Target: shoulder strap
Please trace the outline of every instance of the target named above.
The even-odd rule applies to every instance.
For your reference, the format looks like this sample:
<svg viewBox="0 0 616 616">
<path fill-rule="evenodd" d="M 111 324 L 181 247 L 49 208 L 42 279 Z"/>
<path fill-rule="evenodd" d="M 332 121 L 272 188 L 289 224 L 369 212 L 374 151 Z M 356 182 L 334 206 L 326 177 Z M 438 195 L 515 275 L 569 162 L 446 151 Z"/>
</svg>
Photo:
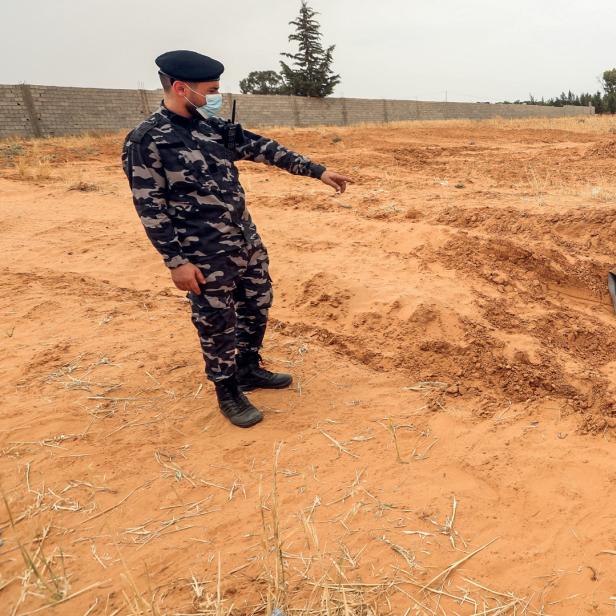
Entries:
<svg viewBox="0 0 616 616">
<path fill-rule="evenodd" d="M 155 117 L 150 117 L 138 126 L 130 133 L 129 137 L 129 141 L 133 143 L 140 143 L 146 134 L 157 125 L 157 121 Z"/>
<path fill-rule="evenodd" d="M 132 189 L 133 169 L 133 148 L 129 146 L 132 144 L 140 144 L 146 134 L 156 126 L 158 122 L 155 116 L 151 116 L 130 132 L 128 133 L 125 148 L 126 162 L 127 160 L 126 172 L 129 183 Z"/>
</svg>

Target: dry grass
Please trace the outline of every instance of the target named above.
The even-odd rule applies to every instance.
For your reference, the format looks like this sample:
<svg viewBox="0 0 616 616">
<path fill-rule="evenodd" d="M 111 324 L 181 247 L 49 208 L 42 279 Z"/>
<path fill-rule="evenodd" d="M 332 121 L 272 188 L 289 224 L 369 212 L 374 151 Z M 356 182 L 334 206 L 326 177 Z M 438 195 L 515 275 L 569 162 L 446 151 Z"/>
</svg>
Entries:
<svg viewBox="0 0 616 616">
<path fill-rule="evenodd" d="M 21 581 L 22 590 L 10 616 L 27 616 L 64 603 L 67 614 L 72 600 L 88 592 L 88 615 L 105 604 L 96 591 L 112 582 L 121 605 L 104 613 L 137 616 L 183 615 L 232 616 L 282 614 L 308 616 L 372 616 L 395 614 L 491 616 L 510 614 L 530 616 L 550 614 L 544 594 L 522 596 L 511 590 L 494 589 L 490 582 L 472 578 L 465 566 L 498 539 L 494 537 L 478 547 L 469 547 L 454 528 L 459 504 L 454 495 L 450 512 L 441 523 L 397 504 L 383 502 L 365 486 L 363 471 L 358 471 L 341 497 L 329 502 L 318 493 L 309 507 L 293 511 L 283 510 L 283 496 L 290 494 L 284 482 L 292 482 L 299 474 L 281 465 L 282 443 L 275 443 L 270 477 L 264 476 L 255 503 L 262 529 L 254 550 L 247 550 L 244 563 L 226 572 L 221 551 L 210 552 L 209 563 L 216 567 L 210 577 L 187 572 L 185 578 L 171 580 L 174 587 L 185 589 L 184 597 L 191 602 L 192 608 L 179 608 L 185 603 L 177 596 L 167 599 L 158 579 L 150 573 L 145 562 L 137 567 L 144 572 L 137 577 L 124 558 L 121 541 L 114 540 L 121 569 L 118 580 L 101 579 L 74 592 L 73 576 L 57 533 L 54 538 L 50 522 L 30 541 L 22 541 L 17 534 L 17 521 L 25 517 L 14 516 L 5 497 L 13 538 L 23 559 L 24 571 L 19 577 L 0 582 L 0 590 Z M 173 516 L 150 520 L 119 533 L 140 547 L 167 534 L 193 528 L 182 521 L 203 516 L 217 509 L 203 509 L 217 502 L 222 506 L 233 507 L 227 494 L 216 490 L 202 500 L 159 508 L 163 511 L 173 509 Z M 202 483 L 169 459 L 173 456 L 156 455 L 164 476 L 194 488 Z M 109 506 L 84 518 L 76 529 L 111 515 L 148 482 Z M 397 425 L 388 417 L 382 435 L 381 447 L 402 428 L 418 432 L 414 425 Z M 249 605 L 237 608 L 237 596 L 226 594 L 226 588 L 236 585 L 238 573 L 247 576 L 239 599 Z M 375 571 L 373 563 L 384 562 L 379 555 L 379 545 L 391 550 L 396 558 Z M 329 543 L 319 538 L 319 527 L 340 529 L 329 536 Z M 93 555 L 105 571 L 113 563 L 103 563 L 93 549 Z M 208 542 L 194 537 L 196 550 Z M 54 547 L 48 556 L 44 543 L 53 541 Z M 394 525 L 384 515 L 390 511 L 398 522 Z M 408 460 L 421 460 L 413 451 Z M 77 537 L 73 542 L 89 541 L 87 537 Z M 108 490 L 105 486 L 91 486 L 95 490 Z M 29 475 L 26 471 L 26 483 L 31 493 Z M 375 533 L 371 520 L 379 520 Z M 615 552 L 606 548 L 608 558 Z M 38 602 L 39 607 L 23 609 Z M 88 513 L 84 507 L 73 510 Z M 270 484 L 267 494 L 262 486 Z"/>
<path fill-rule="evenodd" d="M 259 130 L 291 130 L 295 132 L 328 131 L 336 130 L 331 140 L 335 143 L 342 141 L 344 136 L 353 133 L 355 129 L 368 129 L 377 128 L 385 132 L 395 132 L 403 128 L 411 128 L 424 129 L 449 127 L 463 129 L 480 128 L 484 127 L 489 128 L 515 130 L 560 130 L 584 133 L 595 133 L 616 136 L 616 116 L 604 115 L 578 116 L 547 118 L 518 118 L 512 119 L 499 117 L 481 120 L 460 119 L 442 120 L 412 120 L 383 123 L 373 122 L 366 122 L 345 126 L 322 125 L 307 127 L 291 127 L 279 125 L 273 125 L 265 127 L 259 127 Z"/>
<path fill-rule="evenodd" d="M 16 173 L 18 179 L 24 181 L 38 182 L 52 179 L 52 167 L 53 157 L 48 155 L 41 155 L 36 153 L 36 148 L 27 154 L 17 157 L 14 162 L 14 166 Z"/>
<path fill-rule="evenodd" d="M 220 554 L 216 555 L 217 564 L 215 577 L 209 581 L 199 580 L 192 574 L 189 583 L 197 613 L 206 616 L 257 614 L 295 614 L 303 616 L 372 616 L 395 613 L 435 615 L 473 614 L 477 616 L 512 614 L 525 615 L 544 614 L 543 604 L 538 610 L 531 607 L 533 597 L 521 597 L 512 592 L 495 591 L 479 581 L 458 574 L 465 564 L 490 546 L 496 538 L 475 549 L 465 548 L 461 556 L 427 576 L 434 565 L 420 563 L 419 550 L 401 545 L 385 537 L 371 539 L 368 529 L 361 531 L 363 539 L 354 538 L 355 533 L 342 533 L 334 550 L 328 549 L 319 538 L 314 518 L 316 510 L 322 506 L 322 500 L 317 496 L 311 508 L 301 510 L 290 519 L 281 509 L 279 477 L 293 478 L 296 474 L 280 471 L 281 443 L 276 443 L 274 450 L 270 492 L 266 496 L 259 488 L 259 513 L 261 520 L 260 555 L 248 555 L 245 564 L 224 575 L 222 571 Z M 257 601 L 242 609 L 235 608 L 222 589 L 225 578 L 247 568 L 256 590 L 263 584 L 264 590 Z M 390 547 L 401 559 L 401 563 L 391 566 L 391 572 L 371 580 L 360 579 L 357 574 L 361 559 L 375 550 L 375 539 Z M 346 492 L 344 499 L 357 499 L 352 511 L 353 516 L 367 505 L 361 501 L 361 494 L 368 494 L 377 503 L 372 512 L 379 517 L 385 505 L 362 488 L 360 473 Z M 454 523 L 458 504 L 454 496 L 451 515 L 440 525 L 436 534 L 445 535 L 456 552 Z M 427 531 L 407 531 L 407 535 L 414 535 L 422 544 L 436 533 Z M 293 537 L 303 535 L 301 552 L 292 551 Z M 322 519 L 320 524 L 335 524 L 336 518 Z M 347 542 L 352 539 L 362 547 L 352 549 Z M 283 523 L 283 519 L 297 521 L 300 525 Z M 339 504 L 338 500 L 323 506 Z M 409 606 L 405 611 L 400 608 L 404 605 Z"/>
<path fill-rule="evenodd" d="M 85 192 L 101 190 L 97 184 L 82 180 L 80 169 L 76 169 L 70 163 L 81 162 L 103 158 L 107 160 L 111 157 L 117 159 L 121 148 L 122 137 L 126 133 L 91 134 L 65 137 L 53 137 L 41 139 L 20 139 L 14 137 L 0 141 L 0 176 L 31 183 L 48 182 L 64 182 L 68 190 L 76 190 Z"/>
<path fill-rule="evenodd" d="M 0 141 L 0 175 L 25 182 L 64 181 L 68 189 L 83 192 L 97 191 L 101 189 L 96 183 L 84 181 L 78 171 L 67 167 L 70 163 L 100 159 L 118 158 L 126 131 L 120 132 L 31 139 L 9 138 Z M 317 126 L 300 128 L 280 126 L 258 127 L 259 131 L 292 131 L 300 135 L 335 130 L 334 143 L 338 143 L 358 129 L 377 128 L 385 134 L 394 133 L 402 129 L 428 130 L 432 128 L 473 129 L 489 128 L 507 130 L 558 130 L 612 136 L 616 139 L 616 117 L 608 115 L 581 117 L 543 118 L 514 119 L 496 118 L 483 120 L 409 121 L 382 123 L 361 123 L 348 126 Z M 528 180 L 535 195 L 541 201 L 546 182 L 529 168 Z M 602 202 L 611 202 L 615 198 L 611 193 L 599 189 L 591 197 Z M 341 202 L 340 207 L 350 207 Z"/>
<path fill-rule="evenodd" d="M 12 137 L 0 140 L 0 165 L 6 163 L 19 156 L 30 152 L 41 155 L 54 153 L 59 161 L 77 159 L 91 159 L 103 155 L 118 155 L 119 151 L 118 147 L 127 131 L 119 131 L 108 133 L 87 133 L 78 135 L 42 138 L 43 139 Z"/>
<path fill-rule="evenodd" d="M 482 120 L 449 120 L 392 122 L 385 125 L 388 129 L 408 128 L 414 126 L 418 128 L 446 127 L 459 128 L 488 128 L 514 130 L 563 130 L 584 133 L 590 132 L 602 134 L 611 135 L 616 132 L 616 116 L 606 115 L 596 115 L 583 117 L 539 118 L 529 118 L 511 119 L 498 117 Z M 379 126 L 374 124 L 364 124 L 360 125 L 367 128 Z"/>
<path fill-rule="evenodd" d="M 359 128 L 377 128 L 385 132 L 395 132 L 402 128 L 415 128 L 419 129 L 448 127 L 455 128 L 488 128 L 522 130 L 563 130 L 584 133 L 595 133 L 616 136 L 616 116 L 605 115 L 577 116 L 554 118 L 527 118 L 511 119 L 498 117 L 482 120 L 461 119 L 457 120 L 413 120 L 384 123 L 367 122 L 344 126 L 319 125 L 307 127 L 294 127 L 275 125 L 259 127 L 259 131 L 270 130 L 292 130 L 298 133 L 322 132 L 336 130 L 333 139 L 335 143 L 342 141 L 344 134 L 352 133 Z M 110 133 L 88 133 L 77 135 L 45 138 L 41 139 L 12 137 L 0 140 L 0 167 L 9 165 L 22 156 L 33 154 L 34 160 L 53 153 L 60 162 L 67 160 L 88 160 L 103 156 L 119 156 L 122 140 L 128 131 L 123 130 Z"/>
<path fill-rule="evenodd" d="M 17 547 L 26 569 L 21 576 L 15 580 L 21 580 L 21 590 L 19 598 L 13 606 L 10 616 L 29 616 L 44 610 L 48 607 L 64 604 L 72 599 L 99 587 L 107 582 L 97 582 L 75 592 L 71 592 L 71 581 L 72 573 L 67 572 L 66 561 L 66 556 L 61 547 L 55 546 L 49 556 L 45 552 L 44 544 L 50 534 L 51 523 L 47 524 L 30 542 L 26 543 L 21 540 L 17 533 L 17 523 L 20 518 L 14 517 L 6 495 L 2 493 L 2 497 Z M 44 602 L 43 606 L 36 609 L 24 612 L 18 612 L 21 605 L 31 596 L 42 598 Z M 0 590 L 6 587 L 8 583 L 1 586 Z M 36 550 L 31 546 L 36 545 Z"/>
</svg>

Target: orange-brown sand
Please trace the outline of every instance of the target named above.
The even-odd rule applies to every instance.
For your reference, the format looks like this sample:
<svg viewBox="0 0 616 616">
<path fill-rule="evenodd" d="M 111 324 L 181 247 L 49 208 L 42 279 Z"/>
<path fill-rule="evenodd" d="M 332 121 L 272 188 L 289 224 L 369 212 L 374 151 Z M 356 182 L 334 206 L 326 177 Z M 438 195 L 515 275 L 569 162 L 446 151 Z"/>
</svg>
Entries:
<svg viewBox="0 0 616 616">
<path fill-rule="evenodd" d="M 240 165 L 249 207 L 269 250 L 275 299 L 263 354 L 269 368 L 294 373 L 294 389 L 249 395 L 265 412 L 265 421 L 250 430 L 235 429 L 218 413 L 212 385 L 204 377 L 200 351 L 183 292 L 176 290 L 138 221 L 119 162 L 122 135 L 0 143 L 0 341 L 0 489 L 0 615 L 267 614 L 277 604 L 288 614 L 611 615 L 616 603 L 616 319 L 607 292 L 606 273 L 616 265 L 616 122 L 607 118 L 561 120 L 418 123 L 348 128 L 276 129 L 260 131 L 354 179 L 346 194 L 336 197 L 321 183 L 248 162 Z"/>
</svg>

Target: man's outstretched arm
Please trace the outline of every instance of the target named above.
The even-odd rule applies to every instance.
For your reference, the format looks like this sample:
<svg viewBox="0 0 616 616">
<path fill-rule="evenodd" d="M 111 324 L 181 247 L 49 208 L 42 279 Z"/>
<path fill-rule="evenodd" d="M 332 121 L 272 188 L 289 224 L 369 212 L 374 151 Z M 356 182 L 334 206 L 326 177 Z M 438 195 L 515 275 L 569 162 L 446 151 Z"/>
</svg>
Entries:
<svg viewBox="0 0 616 616">
<path fill-rule="evenodd" d="M 308 158 L 286 148 L 276 141 L 259 135 L 250 131 L 242 130 L 243 138 L 235 149 L 240 160 L 250 160 L 276 166 L 293 174 L 311 177 L 319 179 L 341 193 L 345 191 L 347 182 L 352 181 L 343 175 L 327 170 L 325 166 L 313 162 Z"/>
</svg>

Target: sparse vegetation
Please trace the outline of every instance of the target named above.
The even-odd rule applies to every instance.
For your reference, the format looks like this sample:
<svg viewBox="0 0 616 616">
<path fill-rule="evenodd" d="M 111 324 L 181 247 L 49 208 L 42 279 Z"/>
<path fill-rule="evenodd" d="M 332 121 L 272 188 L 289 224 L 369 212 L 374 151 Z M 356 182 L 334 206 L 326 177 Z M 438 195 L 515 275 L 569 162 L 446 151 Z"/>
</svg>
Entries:
<svg viewBox="0 0 616 616">
<path fill-rule="evenodd" d="M 100 188 L 97 184 L 81 180 L 69 186 L 68 190 L 70 191 L 91 192 L 100 190 Z"/>
<path fill-rule="evenodd" d="M 570 90 L 566 94 L 564 91 L 557 97 L 546 99 L 542 98 L 538 99 L 531 94 L 528 100 L 515 100 L 512 104 L 521 104 L 540 105 L 562 107 L 567 105 L 576 106 L 593 106 L 596 114 L 616 114 L 616 69 L 612 69 L 604 71 L 601 81 L 603 92 L 599 90 L 594 93 L 586 93 L 576 94 Z M 511 101 L 502 101 L 506 104 L 511 104 Z"/>
</svg>

